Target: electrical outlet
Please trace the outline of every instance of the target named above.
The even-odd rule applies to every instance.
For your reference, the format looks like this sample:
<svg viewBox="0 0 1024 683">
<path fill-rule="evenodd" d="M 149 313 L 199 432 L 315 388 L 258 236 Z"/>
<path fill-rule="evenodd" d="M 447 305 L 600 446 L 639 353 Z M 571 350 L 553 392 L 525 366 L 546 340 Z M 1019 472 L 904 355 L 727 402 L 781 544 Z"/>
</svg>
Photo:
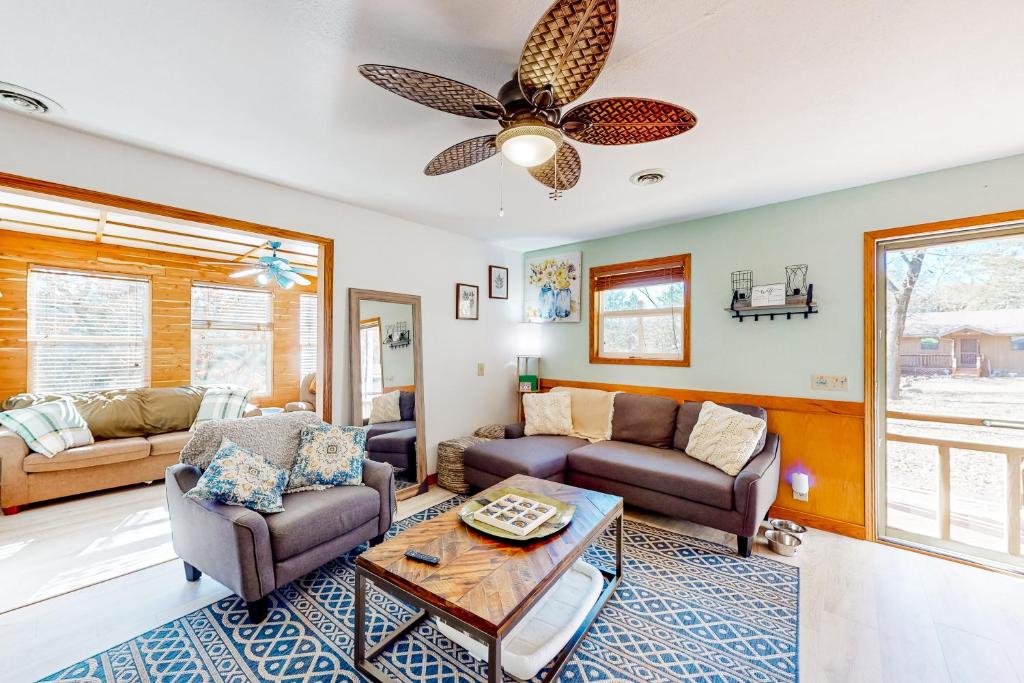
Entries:
<svg viewBox="0 0 1024 683">
<path fill-rule="evenodd" d="M 808 501 L 808 492 L 802 492 L 802 493 L 794 491 L 792 495 L 794 500 L 806 502 Z"/>
<path fill-rule="evenodd" d="M 478 362 L 477 365 L 477 376 L 484 376 L 485 374 L 485 364 L 482 362 Z"/>
<path fill-rule="evenodd" d="M 812 375 L 812 389 L 820 391 L 848 391 L 848 376 L 817 374 Z"/>
</svg>

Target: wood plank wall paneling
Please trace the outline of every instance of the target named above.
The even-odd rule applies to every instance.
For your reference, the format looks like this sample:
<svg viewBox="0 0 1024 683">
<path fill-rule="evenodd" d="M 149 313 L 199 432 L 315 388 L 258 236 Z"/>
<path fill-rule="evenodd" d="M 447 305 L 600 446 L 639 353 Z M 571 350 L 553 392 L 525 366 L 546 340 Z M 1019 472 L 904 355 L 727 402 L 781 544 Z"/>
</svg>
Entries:
<svg viewBox="0 0 1024 683">
<path fill-rule="evenodd" d="M 768 429 L 781 436 L 782 474 L 777 500 L 771 514 L 815 527 L 858 538 L 865 538 L 864 443 L 864 403 L 800 398 L 768 396 L 669 388 L 611 384 L 541 378 L 541 391 L 556 386 L 577 387 L 665 396 L 680 402 L 709 400 L 718 403 L 743 403 L 763 406 L 768 412 Z M 787 474 L 797 469 L 808 472 L 812 481 L 809 500 L 805 502 L 793 500 Z"/>
<path fill-rule="evenodd" d="M 151 386 L 178 386 L 190 383 L 191 287 L 193 282 L 245 285 L 227 277 L 228 271 L 200 264 L 203 259 L 190 256 L 80 240 L 46 237 L 0 230 L 0 389 L 0 399 L 28 390 L 27 311 L 27 272 L 32 265 L 149 277 L 151 284 Z M 288 290 L 277 288 L 270 289 L 274 299 L 273 374 L 271 395 L 254 399 L 256 403 L 266 406 L 284 406 L 287 402 L 297 400 L 300 368 L 299 333 L 299 296 L 304 293 L 316 293 L 316 280 L 306 287 L 296 286 Z"/>
</svg>

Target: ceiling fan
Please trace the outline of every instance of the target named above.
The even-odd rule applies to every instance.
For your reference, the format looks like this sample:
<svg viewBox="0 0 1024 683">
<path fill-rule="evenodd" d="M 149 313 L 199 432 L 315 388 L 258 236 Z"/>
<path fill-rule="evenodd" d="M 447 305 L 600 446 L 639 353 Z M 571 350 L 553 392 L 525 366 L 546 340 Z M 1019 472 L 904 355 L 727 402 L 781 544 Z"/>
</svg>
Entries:
<svg viewBox="0 0 1024 683">
<path fill-rule="evenodd" d="M 596 79 L 604 65 L 613 42 L 617 17 L 617 0 L 556 0 L 536 25 L 523 47 L 517 72 L 500 89 L 496 98 L 474 87 L 441 76 L 401 67 L 373 64 L 360 65 L 359 72 L 371 82 L 391 92 L 429 107 L 466 117 L 496 120 L 501 129 L 497 134 L 477 137 L 455 144 L 434 157 L 425 167 L 424 174 L 432 176 L 453 172 L 488 159 L 500 151 L 506 160 L 527 168 L 534 178 L 552 189 L 552 198 L 575 186 L 581 175 L 581 161 L 575 148 L 564 139 L 599 145 L 620 145 L 656 141 L 684 133 L 696 125 L 696 115 L 682 107 L 657 100 L 641 98 L 605 98 L 579 104 L 563 114 L 561 109 L 583 95 Z"/>
<path fill-rule="evenodd" d="M 269 241 L 255 249 L 268 248 L 272 251 L 270 255 L 260 257 L 255 264 L 243 263 L 236 264 L 244 268 L 230 274 L 228 278 L 237 279 L 255 275 L 257 283 L 264 285 L 274 282 L 283 288 L 288 289 L 296 284 L 309 285 L 310 281 L 301 274 L 315 275 L 316 271 L 310 269 L 296 267 L 290 264 L 288 259 L 278 255 L 277 251 L 282 246 L 280 241 Z M 222 262 L 203 262 L 208 264 L 221 266 L 228 265 Z"/>
</svg>

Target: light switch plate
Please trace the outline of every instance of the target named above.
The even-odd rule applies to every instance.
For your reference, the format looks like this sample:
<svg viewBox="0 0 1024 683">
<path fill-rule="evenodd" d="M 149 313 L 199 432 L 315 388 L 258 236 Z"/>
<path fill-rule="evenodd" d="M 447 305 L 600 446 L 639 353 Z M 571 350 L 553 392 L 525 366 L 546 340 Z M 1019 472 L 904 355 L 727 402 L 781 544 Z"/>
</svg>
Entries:
<svg viewBox="0 0 1024 683">
<path fill-rule="evenodd" d="M 485 374 L 485 364 L 482 362 L 478 362 L 477 365 L 477 376 L 484 376 Z"/>
</svg>

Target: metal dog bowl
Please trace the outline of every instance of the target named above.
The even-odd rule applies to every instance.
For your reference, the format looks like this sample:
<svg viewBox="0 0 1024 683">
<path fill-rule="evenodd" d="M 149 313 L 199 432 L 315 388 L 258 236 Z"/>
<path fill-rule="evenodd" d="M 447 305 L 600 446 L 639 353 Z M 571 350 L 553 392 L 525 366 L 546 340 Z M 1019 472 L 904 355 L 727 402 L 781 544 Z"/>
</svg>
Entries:
<svg viewBox="0 0 1024 683">
<path fill-rule="evenodd" d="M 785 556 L 794 556 L 799 548 L 802 544 L 802 540 L 797 535 L 773 529 L 765 532 L 765 536 L 772 550 L 778 554 Z"/>
<path fill-rule="evenodd" d="M 806 528 L 799 524 L 789 520 L 781 519 L 771 519 L 769 521 L 772 528 L 776 530 L 795 535 L 799 537 L 806 532 Z"/>
</svg>

